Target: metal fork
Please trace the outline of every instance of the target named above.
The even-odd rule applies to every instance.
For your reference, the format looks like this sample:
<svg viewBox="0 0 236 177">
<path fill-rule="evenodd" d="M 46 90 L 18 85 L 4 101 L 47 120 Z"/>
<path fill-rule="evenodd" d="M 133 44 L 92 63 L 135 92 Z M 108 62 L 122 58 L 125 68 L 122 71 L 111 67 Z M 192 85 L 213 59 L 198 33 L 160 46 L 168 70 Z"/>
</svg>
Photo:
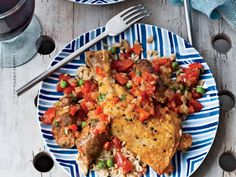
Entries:
<svg viewBox="0 0 236 177">
<path fill-rule="evenodd" d="M 78 56 L 86 50 L 91 47 L 104 38 L 108 36 L 115 36 L 119 34 L 124 31 L 132 25 L 143 18 L 149 16 L 150 14 L 146 8 L 146 7 L 141 4 L 135 6 L 133 6 L 121 12 L 109 20 L 106 25 L 105 30 L 105 31 L 95 38 L 68 56 L 66 57 L 61 61 L 48 69 L 40 74 L 36 77 L 23 86 L 16 90 L 17 97 L 21 95 L 30 89 L 45 78 L 53 73 L 66 64 L 71 61 L 76 57 Z"/>
</svg>

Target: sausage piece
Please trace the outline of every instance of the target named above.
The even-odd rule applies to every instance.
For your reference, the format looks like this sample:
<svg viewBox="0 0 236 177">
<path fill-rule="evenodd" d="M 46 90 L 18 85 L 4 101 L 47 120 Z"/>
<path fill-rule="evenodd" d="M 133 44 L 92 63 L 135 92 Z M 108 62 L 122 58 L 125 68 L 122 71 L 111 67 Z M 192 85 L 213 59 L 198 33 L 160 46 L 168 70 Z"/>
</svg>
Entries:
<svg viewBox="0 0 236 177">
<path fill-rule="evenodd" d="M 55 140 L 58 145 L 64 148 L 71 148 L 75 146 L 75 139 L 74 134 L 71 129 L 70 131 L 68 128 L 68 126 L 72 125 L 74 122 L 73 118 L 67 113 L 61 116 L 57 116 L 55 119 L 53 124 L 52 125 L 52 132 Z"/>
<path fill-rule="evenodd" d="M 80 165 L 80 167 L 84 174 L 86 175 L 89 166 L 100 154 L 102 149 L 105 142 L 109 140 L 109 136 L 108 133 L 95 134 L 91 134 L 90 130 L 90 126 L 86 126 L 88 127 L 84 127 L 79 137 L 75 142 L 78 150 L 79 152 L 78 158 L 78 162 Z"/>
<path fill-rule="evenodd" d="M 145 59 L 143 59 L 139 61 L 136 66 L 136 69 L 140 71 L 146 71 L 150 73 L 152 73 L 154 71 L 152 66 L 151 62 Z"/>
</svg>

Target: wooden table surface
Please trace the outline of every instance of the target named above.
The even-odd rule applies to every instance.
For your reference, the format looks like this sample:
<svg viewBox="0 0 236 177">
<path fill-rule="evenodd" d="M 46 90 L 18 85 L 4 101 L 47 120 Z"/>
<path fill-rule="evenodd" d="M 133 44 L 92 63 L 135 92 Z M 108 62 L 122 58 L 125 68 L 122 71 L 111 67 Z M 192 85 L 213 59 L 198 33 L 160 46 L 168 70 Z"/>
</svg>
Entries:
<svg viewBox="0 0 236 177">
<path fill-rule="evenodd" d="M 0 68 L 0 79 L 1 83 L 0 90 L 0 177 L 67 177 L 66 173 L 56 163 L 50 172 L 42 174 L 35 169 L 32 163 L 33 157 L 39 152 L 45 149 L 43 140 L 38 127 L 36 109 L 34 105 L 34 99 L 39 89 L 39 85 L 34 88 L 24 95 L 18 98 L 14 95 L 15 89 L 22 85 L 47 68 L 54 56 L 70 41 L 77 36 L 87 31 L 104 25 L 108 19 L 127 7 L 141 2 L 150 8 L 152 15 L 141 22 L 143 22 L 160 26 L 170 30 L 185 38 L 187 37 L 184 12 L 184 8 L 173 7 L 164 0 L 128 0 L 118 4 L 106 6 L 94 6 L 75 4 L 66 0 L 36 0 L 36 6 L 35 13 L 41 22 L 43 29 L 43 33 L 49 35 L 55 40 L 56 48 L 49 56 L 36 55 L 31 61 L 24 65 L 16 68 Z M 193 41 L 194 45 L 207 62 L 212 70 L 218 85 L 218 90 L 229 90 L 234 94 L 236 91 L 236 76 L 235 72 L 236 64 L 236 31 L 233 31 L 223 20 L 211 21 L 204 15 L 194 12 L 193 15 Z M 193 175 L 193 177 L 231 177 L 236 176 L 236 171 L 229 173 L 222 170 L 218 163 L 220 155 L 225 151 L 236 152 L 236 112 L 233 108 L 231 111 L 221 113 L 219 129 L 215 141 L 211 150 L 204 162 L 200 167 Z M 219 33 L 225 33 L 230 37 L 232 44 L 231 50 L 226 54 L 220 54 L 214 50 L 211 43 L 212 37 Z"/>
</svg>

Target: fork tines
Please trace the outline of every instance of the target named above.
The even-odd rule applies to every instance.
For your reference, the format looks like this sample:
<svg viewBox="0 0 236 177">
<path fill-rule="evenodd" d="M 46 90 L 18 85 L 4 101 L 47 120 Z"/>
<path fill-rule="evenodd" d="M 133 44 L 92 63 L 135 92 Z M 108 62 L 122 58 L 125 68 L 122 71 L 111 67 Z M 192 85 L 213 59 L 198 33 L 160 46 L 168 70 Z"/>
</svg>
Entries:
<svg viewBox="0 0 236 177">
<path fill-rule="evenodd" d="M 140 4 L 136 6 L 133 6 L 123 11 L 120 16 L 125 22 L 128 25 L 132 23 L 132 24 L 135 23 L 143 18 L 148 16 L 152 14 L 148 11 L 148 9 L 142 4 Z"/>
</svg>

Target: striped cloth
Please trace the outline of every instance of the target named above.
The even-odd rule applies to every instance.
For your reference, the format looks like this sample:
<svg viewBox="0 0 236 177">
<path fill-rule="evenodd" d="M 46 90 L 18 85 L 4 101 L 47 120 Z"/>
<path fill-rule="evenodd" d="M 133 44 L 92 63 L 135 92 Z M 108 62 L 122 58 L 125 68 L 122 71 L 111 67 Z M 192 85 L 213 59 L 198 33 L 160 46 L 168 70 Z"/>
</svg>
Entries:
<svg viewBox="0 0 236 177">
<path fill-rule="evenodd" d="M 203 13 L 209 17 L 211 19 L 218 19 L 222 17 L 225 21 L 227 21 L 232 28 L 236 30 L 236 0 L 190 0 L 191 2 L 191 4 L 194 9 L 199 11 Z M 179 6 L 183 5 L 183 0 L 168 0 L 174 5 Z"/>
</svg>

